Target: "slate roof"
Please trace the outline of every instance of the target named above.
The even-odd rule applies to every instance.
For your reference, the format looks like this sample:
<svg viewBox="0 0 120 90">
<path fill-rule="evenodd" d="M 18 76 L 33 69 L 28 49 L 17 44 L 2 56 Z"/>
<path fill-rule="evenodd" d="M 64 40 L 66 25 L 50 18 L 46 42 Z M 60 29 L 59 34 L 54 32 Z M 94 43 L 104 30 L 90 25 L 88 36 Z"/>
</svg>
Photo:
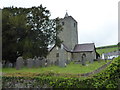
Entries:
<svg viewBox="0 0 120 90">
<path fill-rule="evenodd" d="M 95 46 L 94 43 L 88 43 L 84 44 L 76 44 L 73 50 L 69 50 L 67 46 L 65 44 L 61 44 L 63 45 L 63 49 L 67 51 L 68 52 L 74 52 L 72 53 L 77 52 L 91 52 L 95 50 Z M 56 45 L 53 46 L 53 47 L 49 49 L 49 51 L 53 51 L 52 50 Z"/>
<path fill-rule="evenodd" d="M 63 45 L 63 49 L 67 51 L 67 52 L 71 52 L 70 51 L 66 45 L 65 44 L 61 44 Z M 52 46 L 52 47 L 48 49 L 49 52 L 52 51 L 53 48 L 57 46 L 55 45 Z"/>
<path fill-rule="evenodd" d="M 69 52 L 70 51 L 66 45 L 64 44 L 63 43 L 63 48 L 67 51 Z"/>
<path fill-rule="evenodd" d="M 76 44 L 74 48 L 73 52 L 84 52 L 89 51 L 90 52 L 95 50 L 95 46 L 94 43 L 88 43 L 84 44 Z"/>
</svg>

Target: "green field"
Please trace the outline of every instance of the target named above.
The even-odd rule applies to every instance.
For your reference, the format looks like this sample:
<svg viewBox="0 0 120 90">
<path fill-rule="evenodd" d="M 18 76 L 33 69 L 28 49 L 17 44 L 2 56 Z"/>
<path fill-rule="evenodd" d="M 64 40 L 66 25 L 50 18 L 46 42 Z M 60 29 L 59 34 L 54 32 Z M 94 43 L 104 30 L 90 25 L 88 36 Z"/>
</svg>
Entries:
<svg viewBox="0 0 120 90">
<path fill-rule="evenodd" d="M 108 45 L 110 46 L 97 47 L 96 50 L 100 55 L 104 53 L 107 53 L 115 51 L 119 49 L 120 49 L 119 47 L 118 49 L 118 45 Z"/>
<path fill-rule="evenodd" d="M 27 68 L 25 67 L 19 70 L 17 70 L 14 68 L 3 68 L 2 71 L 4 73 L 21 73 L 25 72 L 36 73 L 45 73 L 49 72 L 58 73 L 65 73 L 69 74 L 67 73 L 72 74 L 83 73 L 87 73 L 95 70 L 105 64 L 106 64 L 106 62 L 101 60 L 100 62 L 96 61 L 94 63 L 90 64 L 88 62 L 87 66 L 83 66 L 80 64 L 73 64 L 73 62 L 68 65 L 66 66 L 68 67 L 61 67 L 63 68 L 56 66 L 43 67 L 39 68 Z"/>
<path fill-rule="evenodd" d="M 115 48 L 108 48 L 100 49 L 96 49 L 97 52 L 101 55 L 103 53 L 107 53 L 112 52 L 118 50 L 118 47 L 113 47 Z"/>
</svg>

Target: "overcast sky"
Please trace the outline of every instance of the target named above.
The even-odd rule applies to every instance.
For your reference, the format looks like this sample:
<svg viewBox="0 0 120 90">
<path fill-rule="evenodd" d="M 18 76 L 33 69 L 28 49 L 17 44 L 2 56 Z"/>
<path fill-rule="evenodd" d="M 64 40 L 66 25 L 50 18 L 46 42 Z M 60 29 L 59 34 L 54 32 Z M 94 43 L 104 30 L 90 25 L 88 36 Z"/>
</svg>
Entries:
<svg viewBox="0 0 120 90">
<path fill-rule="evenodd" d="M 48 11 L 49 9 L 51 13 L 51 18 L 55 18 L 58 17 L 63 18 L 65 15 L 67 9 L 68 14 L 74 18 L 78 23 L 78 37 L 79 43 L 89 43 L 94 42 L 97 47 L 100 46 L 110 45 L 117 44 L 118 42 L 118 1 L 120 1 L 120 0 L 1 0 L 0 3 L 0 8 L 11 6 L 23 7 L 27 7 L 38 6 L 41 4 L 44 6 L 42 7 L 47 7 Z"/>
</svg>

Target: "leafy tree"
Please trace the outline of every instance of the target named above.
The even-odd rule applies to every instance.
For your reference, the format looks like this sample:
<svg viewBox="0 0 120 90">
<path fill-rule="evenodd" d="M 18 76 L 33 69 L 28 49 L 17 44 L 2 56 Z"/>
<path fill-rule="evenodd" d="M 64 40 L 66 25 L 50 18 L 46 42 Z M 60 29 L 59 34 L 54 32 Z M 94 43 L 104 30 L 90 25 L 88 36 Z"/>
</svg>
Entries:
<svg viewBox="0 0 120 90">
<path fill-rule="evenodd" d="M 25 21 L 24 15 L 14 15 L 16 14 L 12 12 L 12 8 L 4 8 L 2 12 L 2 17 L 3 15 L 2 20 L 2 58 L 5 60 L 9 60 L 11 62 L 15 62 L 15 61 L 18 56 L 18 54 L 17 54 L 19 43 L 18 45 L 17 41 L 20 36 L 20 32 L 24 32 L 22 31 L 26 30 Z"/>
<path fill-rule="evenodd" d="M 47 55 L 48 51 L 48 45 L 53 44 L 51 43 L 56 43 L 58 46 L 61 42 L 61 41 L 57 36 L 57 35 L 62 29 L 61 25 L 59 23 L 59 18 L 54 19 L 50 19 L 50 13 L 48 9 L 47 11 L 45 7 L 44 9 L 41 4 L 39 7 L 33 7 L 28 10 L 30 10 L 27 16 L 28 20 L 28 24 L 32 27 L 31 30 L 34 31 L 35 34 L 31 36 L 33 37 L 34 48 L 39 48 L 37 49 L 33 49 L 35 50 L 34 55 L 44 56 L 45 57 Z"/>
<path fill-rule="evenodd" d="M 15 62 L 15 61 L 18 56 L 22 56 L 26 58 L 34 57 L 35 56 L 46 57 L 46 56 L 48 53 L 48 47 L 49 45 L 54 43 L 59 46 L 60 46 L 61 41 L 57 36 L 57 35 L 62 29 L 61 25 L 59 23 L 59 18 L 54 19 L 50 19 L 50 13 L 48 9 L 47 11 L 45 6 L 45 8 L 41 5 L 37 7 L 27 8 L 16 8 L 12 7 L 6 8 L 3 9 L 3 14 L 2 23 L 3 21 L 2 28 L 3 26 L 2 34 L 3 32 L 2 37 L 2 42 L 3 40 L 2 47 L 3 45 L 2 50 L 3 48 L 2 52 L 3 56 L 1 57 L 5 60 L 10 60 L 11 62 Z"/>
</svg>

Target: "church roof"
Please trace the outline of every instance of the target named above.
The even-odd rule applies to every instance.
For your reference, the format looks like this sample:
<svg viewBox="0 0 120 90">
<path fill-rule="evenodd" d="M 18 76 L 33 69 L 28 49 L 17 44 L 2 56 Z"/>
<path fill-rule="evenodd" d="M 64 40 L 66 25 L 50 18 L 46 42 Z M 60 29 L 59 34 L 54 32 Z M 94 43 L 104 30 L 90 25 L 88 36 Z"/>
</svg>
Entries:
<svg viewBox="0 0 120 90">
<path fill-rule="evenodd" d="M 63 43 L 63 48 L 67 51 L 69 52 L 70 51 L 66 45 L 64 44 Z"/>
<path fill-rule="evenodd" d="M 63 45 L 63 49 L 67 51 L 67 52 L 71 52 L 70 51 L 66 45 L 65 44 L 61 44 Z M 49 52 L 53 50 L 52 49 L 56 47 L 56 45 L 53 45 L 52 47 L 48 49 Z"/>
<path fill-rule="evenodd" d="M 95 50 L 95 47 L 94 43 L 88 43 L 84 44 L 76 44 L 74 48 L 73 52 L 83 52 L 90 51 L 90 52 Z"/>
<path fill-rule="evenodd" d="M 65 17 L 60 19 L 63 20 L 69 18 L 73 19 L 77 24 L 77 21 L 71 16 L 69 16 L 67 12 L 66 12 L 65 16 L 63 16 Z"/>
</svg>

